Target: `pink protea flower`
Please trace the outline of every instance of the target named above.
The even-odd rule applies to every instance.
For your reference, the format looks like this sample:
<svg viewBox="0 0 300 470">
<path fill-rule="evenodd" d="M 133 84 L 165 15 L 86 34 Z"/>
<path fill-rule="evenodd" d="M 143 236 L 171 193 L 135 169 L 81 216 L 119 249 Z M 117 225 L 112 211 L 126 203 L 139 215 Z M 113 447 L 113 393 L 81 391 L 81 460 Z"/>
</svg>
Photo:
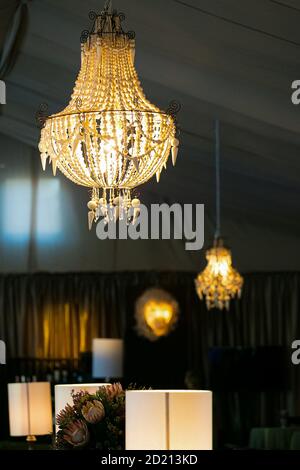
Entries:
<svg viewBox="0 0 300 470">
<path fill-rule="evenodd" d="M 97 400 L 93 400 L 86 403 L 82 408 L 82 414 L 86 421 L 91 424 L 95 424 L 98 423 L 104 419 L 105 415 L 105 410 L 103 405 L 101 401 Z"/>
<path fill-rule="evenodd" d="M 86 445 L 89 440 L 89 432 L 87 426 L 84 422 L 85 421 L 78 420 L 68 425 L 68 426 L 64 431 L 64 437 L 63 435 L 64 440 L 74 447 L 82 447 Z"/>
<path fill-rule="evenodd" d="M 108 398 L 108 399 L 112 399 L 123 393 L 123 389 L 121 384 L 119 383 L 115 383 L 105 387 L 104 390 Z"/>
<path fill-rule="evenodd" d="M 81 407 L 82 403 L 89 398 L 89 393 L 86 391 L 81 390 L 76 392 L 73 390 L 71 394 L 72 396 L 73 402 L 75 407 Z"/>
<path fill-rule="evenodd" d="M 74 414 L 74 410 L 73 407 L 68 404 L 67 404 L 64 409 L 63 409 L 57 414 L 56 419 L 56 424 L 59 426 L 63 425 L 68 419 L 72 418 Z"/>
</svg>

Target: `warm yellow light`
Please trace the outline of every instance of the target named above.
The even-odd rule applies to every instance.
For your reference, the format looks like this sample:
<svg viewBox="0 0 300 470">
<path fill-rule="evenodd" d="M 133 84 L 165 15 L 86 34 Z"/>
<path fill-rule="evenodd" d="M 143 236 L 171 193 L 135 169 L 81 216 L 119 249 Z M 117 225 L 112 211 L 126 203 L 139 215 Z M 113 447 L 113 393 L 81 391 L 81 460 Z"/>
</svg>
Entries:
<svg viewBox="0 0 300 470">
<path fill-rule="evenodd" d="M 145 97 L 134 66 L 135 40 L 122 31 L 120 14 L 106 10 L 96 17 L 94 28 L 87 41 L 82 47 L 82 64 L 69 105 L 62 111 L 49 117 L 42 130 L 39 148 L 44 169 L 48 159 L 52 164 L 54 175 L 57 168 L 68 178 L 75 183 L 92 189 L 92 200 L 88 203 L 90 227 L 102 215 L 109 221 L 109 212 L 113 210 L 124 213 L 128 218 L 131 207 L 137 207 L 137 199 L 131 204 L 131 190 L 147 181 L 156 174 L 158 178 L 172 150 L 173 161 L 175 165 L 179 142 L 175 137 L 176 130 L 173 117 L 152 104 Z"/>
<path fill-rule="evenodd" d="M 10 433 L 11 436 L 36 436 L 52 434 L 52 413 L 51 394 L 50 383 L 46 382 L 33 382 L 31 383 L 12 383 L 8 384 L 9 413 Z"/>
<path fill-rule="evenodd" d="M 126 450 L 211 450 L 213 433 L 212 410 L 212 392 L 208 391 L 194 390 L 136 390 L 134 391 L 126 391 Z"/>
<path fill-rule="evenodd" d="M 222 240 L 216 240 L 215 245 L 207 251 L 206 258 L 208 262 L 206 268 L 200 273 L 195 281 L 196 289 L 200 299 L 206 298 L 206 304 L 208 309 L 215 307 L 221 309 L 225 308 L 229 309 L 230 300 L 236 296 L 236 295 L 240 297 L 243 283 L 243 278 L 232 266 L 232 259 L 230 250 L 223 246 Z"/>
<path fill-rule="evenodd" d="M 147 324 L 152 330 L 156 336 L 161 336 L 165 335 L 169 328 L 169 325 L 172 319 L 173 313 L 173 308 L 171 304 L 158 302 L 151 300 L 144 306 L 144 314 L 145 320 Z"/>
<path fill-rule="evenodd" d="M 168 335 L 175 325 L 177 321 L 179 308 L 177 303 L 169 293 L 159 289 L 149 289 L 139 298 L 136 304 L 136 312 L 135 312 L 137 323 L 137 330 L 139 334 L 146 337 L 151 340 L 159 339 L 157 338 Z"/>
</svg>

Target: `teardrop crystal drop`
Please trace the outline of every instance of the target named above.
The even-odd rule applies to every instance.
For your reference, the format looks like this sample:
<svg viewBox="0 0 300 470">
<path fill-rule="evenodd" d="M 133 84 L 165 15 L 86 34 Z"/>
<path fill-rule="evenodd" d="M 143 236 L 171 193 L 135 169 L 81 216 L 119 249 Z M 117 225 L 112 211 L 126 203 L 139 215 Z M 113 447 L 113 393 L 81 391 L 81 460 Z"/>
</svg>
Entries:
<svg viewBox="0 0 300 470">
<path fill-rule="evenodd" d="M 171 151 L 172 153 L 172 163 L 174 167 L 176 164 L 178 153 L 178 147 L 172 147 Z"/>
<path fill-rule="evenodd" d="M 93 223 L 95 214 L 94 213 L 93 211 L 89 211 L 88 214 L 88 222 L 89 230 L 93 229 L 92 228 Z"/>
<path fill-rule="evenodd" d="M 132 160 L 134 165 L 137 172 L 139 172 L 139 163 L 137 158 L 133 158 Z"/>
<path fill-rule="evenodd" d="M 53 175 L 56 176 L 57 166 L 57 159 L 52 158 L 52 167 Z"/>
<path fill-rule="evenodd" d="M 41 162 L 43 171 L 45 171 L 46 168 L 47 156 L 45 153 L 41 153 Z"/>
</svg>

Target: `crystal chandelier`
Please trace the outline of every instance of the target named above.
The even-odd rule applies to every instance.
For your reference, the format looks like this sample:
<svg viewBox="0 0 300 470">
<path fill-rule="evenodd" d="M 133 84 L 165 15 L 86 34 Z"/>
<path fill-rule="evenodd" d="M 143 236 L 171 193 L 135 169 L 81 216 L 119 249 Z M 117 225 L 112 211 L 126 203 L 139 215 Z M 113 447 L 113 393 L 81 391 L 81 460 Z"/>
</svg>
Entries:
<svg viewBox="0 0 300 470">
<path fill-rule="evenodd" d="M 166 113 L 149 102 L 144 94 L 134 66 L 135 48 L 134 32 L 124 33 L 121 23 L 125 18 L 123 14 L 112 10 L 111 2 L 106 2 L 105 9 L 98 15 L 92 11 L 89 16 L 94 22 L 91 31 L 83 31 L 82 38 L 81 67 L 69 105 L 62 111 L 44 119 L 39 147 L 43 169 L 45 169 L 47 160 L 51 162 L 54 175 L 58 169 L 69 179 L 76 184 L 91 188 L 91 197 L 88 203 L 88 220 L 90 229 L 100 216 L 104 217 L 106 222 L 124 218 L 129 222 L 138 218 L 140 201 L 132 195 L 132 190 L 147 181 L 156 174 L 158 183 L 162 169 L 166 167 L 168 158 L 171 151 L 173 166 L 176 162 L 179 142 L 176 136 L 176 128 L 174 103 Z"/>
<path fill-rule="evenodd" d="M 213 245 L 206 253 L 207 265 L 203 271 L 199 274 L 195 281 L 196 288 L 198 295 L 201 301 L 205 296 L 207 308 L 229 309 L 230 300 L 236 296 L 240 297 L 243 283 L 243 278 L 232 266 L 232 262 L 231 251 L 223 245 L 224 243 L 220 235 L 220 130 L 219 121 L 216 119 L 215 128 L 216 160 L 216 231 Z"/>
</svg>

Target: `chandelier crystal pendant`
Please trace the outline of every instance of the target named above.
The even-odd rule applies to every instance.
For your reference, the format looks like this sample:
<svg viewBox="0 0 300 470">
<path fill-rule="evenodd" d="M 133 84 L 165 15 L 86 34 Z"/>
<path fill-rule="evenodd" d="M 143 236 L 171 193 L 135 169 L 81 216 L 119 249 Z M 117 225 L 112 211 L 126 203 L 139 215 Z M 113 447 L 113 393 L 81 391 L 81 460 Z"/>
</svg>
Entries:
<svg viewBox="0 0 300 470">
<path fill-rule="evenodd" d="M 105 9 L 98 15 L 91 11 L 90 17 L 94 22 L 92 30 L 82 32 L 81 68 L 69 104 L 64 110 L 45 119 L 43 125 L 39 147 L 43 169 L 49 159 L 55 176 L 57 168 L 69 179 L 76 184 L 91 188 L 91 198 L 88 204 L 88 215 L 89 227 L 102 216 L 108 221 L 126 218 L 128 222 L 138 218 L 140 202 L 138 198 L 132 196 L 132 190 L 156 175 L 158 181 L 171 151 L 173 166 L 176 162 L 179 142 L 176 136 L 175 118 L 172 109 L 165 112 L 149 102 L 144 94 L 134 66 L 135 48 L 135 34 L 131 32 L 125 33 L 122 28 L 121 23 L 125 18 L 123 14 L 112 10 L 111 2 L 106 2 Z"/>
<path fill-rule="evenodd" d="M 198 276 L 195 281 L 196 290 L 201 301 L 205 296 L 207 308 L 229 309 L 230 300 L 236 296 L 240 297 L 243 284 L 243 277 L 232 267 L 232 260 L 231 251 L 225 246 L 220 234 L 220 125 L 218 119 L 215 122 L 215 145 L 216 167 L 216 228 L 213 246 L 207 250 L 206 254 L 207 264 L 205 268 Z"/>
</svg>

